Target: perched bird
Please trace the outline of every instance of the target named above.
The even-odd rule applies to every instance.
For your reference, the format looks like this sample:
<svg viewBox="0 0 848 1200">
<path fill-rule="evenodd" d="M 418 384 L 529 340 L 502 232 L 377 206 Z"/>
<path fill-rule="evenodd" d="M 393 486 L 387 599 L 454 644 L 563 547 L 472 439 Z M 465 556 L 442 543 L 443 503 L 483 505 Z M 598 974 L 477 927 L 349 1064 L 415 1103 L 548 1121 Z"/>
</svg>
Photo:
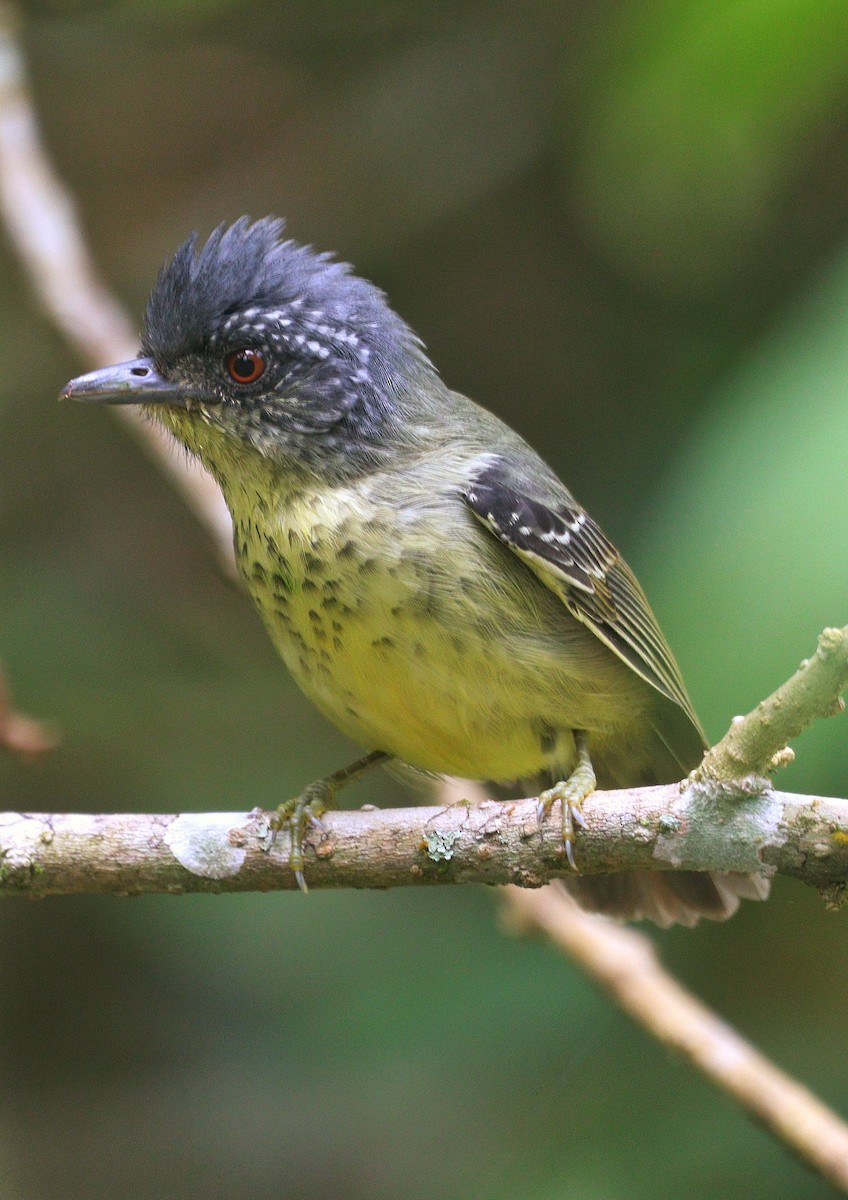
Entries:
<svg viewBox="0 0 848 1200">
<path fill-rule="evenodd" d="M 699 762 L 706 742 L 673 657 L 634 575 L 603 532 L 537 454 L 501 420 L 445 386 L 416 335 L 390 308 L 382 292 L 327 255 L 284 238 L 282 221 L 242 219 L 213 233 L 202 247 L 192 235 L 162 270 L 148 302 L 140 358 L 72 380 L 62 395 L 91 402 L 139 404 L 202 461 L 220 485 L 232 515 L 237 565 L 274 644 L 299 685 L 327 717 L 369 752 L 358 763 L 312 785 L 280 809 L 276 824 L 291 826 L 291 865 L 303 884 L 303 837 L 341 785 L 377 762 L 395 759 L 425 772 L 508 784 L 539 796 L 540 821 L 560 801 L 564 844 L 570 864 L 583 801 L 596 785 L 633 786 L 679 780 Z M 761 896 L 765 887 L 757 876 L 662 872 L 583 876 L 574 871 L 565 884 L 583 906 L 621 918 L 645 917 L 663 925 L 730 916 L 742 896 Z"/>
</svg>

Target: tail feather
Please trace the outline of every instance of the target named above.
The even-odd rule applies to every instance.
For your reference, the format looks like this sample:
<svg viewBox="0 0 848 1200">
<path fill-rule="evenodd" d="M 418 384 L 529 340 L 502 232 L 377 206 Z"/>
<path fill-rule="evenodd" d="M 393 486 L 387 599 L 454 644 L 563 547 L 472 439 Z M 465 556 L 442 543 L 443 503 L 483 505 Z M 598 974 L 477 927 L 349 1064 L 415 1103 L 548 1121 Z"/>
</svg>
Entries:
<svg viewBox="0 0 848 1200">
<path fill-rule="evenodd" d="M 648 920 L 664 928 L 677 924 L 693 927 L 700 918 L 723 921 L 736 913 L 742 899 L 766 899 L 770 883 L 763 874 L 679 871 L 638 871 L 605 875 L 575 876 L 562 880 L 562 885 L 583 908 L 620 920 Z M 677 705 L 666 704 L 657 710 L 651 732 L 642 742 L 643 759 L 634 769 L 633 754 L 625 751 L 620 760 L 603 758 L 596 765 L 602 786 L 644 786 L 674 782 L 698 764 L 706 745 L 703 733 Z"/>
<path fill-rule="evenodd" d="M 701 918 L 722 921 L 736 913 L 742 899 L 766 899 L 770 882 L 761 874 L 657 870 L 583 876 L 577 874 L 559 881 L 582 908 L 624 921 L 646 919 L 664 928 L 677 924 L 693 927 Z M 592 756 L 600 787 L 646 786 L 675 782 L 698 764 L 706 746 L 703 732 L 678 705 L 667 702 L 657 707 L 651 729 L 643 731 L 637 745 L 624 742 L 601 745 Z"/>
<path fill-rule="evenodd" d="M 676 924 L 693 927 L 701 917 L 713 920 L 725 920 L 736 912 L 742 899 L 766 899 L 770 885 L 764 876 L 735 873 L 676 871 L 639 871 L 633 872 L 569 877 L 558 882 L 583 908 L 619 920 L 649 920 L 663 928 Z"/>
</svg>

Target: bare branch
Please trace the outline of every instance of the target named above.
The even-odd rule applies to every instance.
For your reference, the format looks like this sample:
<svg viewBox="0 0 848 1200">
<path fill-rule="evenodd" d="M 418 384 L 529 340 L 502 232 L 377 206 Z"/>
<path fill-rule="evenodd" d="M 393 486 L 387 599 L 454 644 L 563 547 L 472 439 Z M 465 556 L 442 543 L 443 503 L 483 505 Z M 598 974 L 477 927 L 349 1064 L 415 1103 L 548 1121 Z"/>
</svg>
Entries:
<svg viewBox="0 0 848 1200">
<path fill-rule="evenodd" d="M 833 1185 L 848 1192 L 848 1125 L 803 1086 L 774 1065 L 740 1035 L 682 987 L 658 962 L 652 943 L 643 935 L 582 911 L 564 891 L 550 888 L 533 892 L 511 887 L 507 895 L 506 922 L 516 932 L 542 934 L 581 967 L 612 996 L 616 1003 L 662 1043 L 679 1054 L 762 1123 Z"/>
<path fill-rule="evenodd" d="M 819 635 L 817 650 L 812 657 L 803 661 L 798 671 L 746 716 L 735 718 L 725 736 L 705 754 L 703 762 L 691 778 L 699 782 L 739 780 L 747 775 L 763 775 L 792 760 L 792 754 L 785 749 L 789 740 L 797 736 L 818 718 L 843 713 L 845 706 L 840 694 L 848 684 L 848 626 L 842 629 L 828 628 Z"/>
<path fill-rule="evenodd" d="M 296 882 L 287 867 L 288 838 L 283 832 L 269 850 L 266 818 L 254 813 L 224 813 L 79 815 L 0 813 L 0 895 L 43 895 L 88 892 L 182 892 L 292 889 Z M 754 795 L 729 791 L 716 798 L 671 786 L 594 794 L 584 805 L 587 829 L 579 840 L 579 861 L 583 873 L 652 869 L 775 871 L 821 886 L 848 882 L 848 801 L 773 792 Z M 533 799 L 508 802 L 461 803 L 449 806 L 330 812 L 322 819 L 326 829 L 308 833 L 306 877 L 312 888 L 377 887 L 448 883 L 518 884 L 533 888 L 568 874 L 555 818 L 543 831 L 538 830 Z"/>
<path fill-rule="evenodd" d="M 100 279 L 80 230 L 73 201 L 52 167 L 41 140 L 36 114 L 27 86 L 24 58 L 16 36 L 18 24 L 13 9 L 0 1 L 0 213 L 12 245 L 47 316 L 87 366 L 96 367 L 136 357 L 139 338 L 128 315 Z M 116 408 L 114 413 L 127 424 L 183 495 L 189 507 L 211 533 L 229 570 L 232 562 L 231 520 L 216 484 L 199 466 L 189 461 L 158 428 L 128 408 Z"/>
</svg>

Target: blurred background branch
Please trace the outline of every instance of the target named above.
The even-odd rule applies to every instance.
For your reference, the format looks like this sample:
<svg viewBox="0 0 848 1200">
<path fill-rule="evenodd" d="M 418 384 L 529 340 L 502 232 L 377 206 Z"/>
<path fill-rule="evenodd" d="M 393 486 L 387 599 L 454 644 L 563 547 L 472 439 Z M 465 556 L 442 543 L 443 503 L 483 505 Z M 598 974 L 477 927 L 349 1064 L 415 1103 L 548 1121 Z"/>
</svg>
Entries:
<svg viewBox="0 0 848 1200">
<path fill-rule="evenodd" d="M 128 314 L 100 279 L 80 229 L 72 197 L 62 183 L 44 151 L 34 106 L 27 87 L 25 59 L 17 35 L 22 21 L 15 7 L 0 0 L 0 210 L 4 225 L 43 309 L 86 366 L 92 368 L 136 357 L 139 339 Z M 200 518 L 218 546 L 224 562 L 232 569 L 232 533 L 229 515 L 217 486 L 208 474 L 175 449 L 171 439 L 137 413 L 119 407 L 113 412 L 128 425 L 180 491 L 189 508 Z"/>
<path fill-rule="evenodd" d="M 848 1125 L 806 1088 L 776 1066 L 677 982 L 662 966 L 649 939 L 632 929 L 616 926 L 594 914 L 584 913 L 567 893 L 549 888 L 536 892 L 510 886 L 504 909 L 505 924 L 516 933 L 541 935 L 582 966 L 591 979 L 602 986 L 629 1015 L 731 1097 L 835 1187 L 848 1193 Z"/>
<path fill-rule="evenodd" d="M 54 749 L 58 744 L 58 733 L 45 723 L 24 715 L 14 708 L 5 678 L 0 670 L 0 748 L 4 749 L 27 758 L 35 758 Z"/>
</svg>

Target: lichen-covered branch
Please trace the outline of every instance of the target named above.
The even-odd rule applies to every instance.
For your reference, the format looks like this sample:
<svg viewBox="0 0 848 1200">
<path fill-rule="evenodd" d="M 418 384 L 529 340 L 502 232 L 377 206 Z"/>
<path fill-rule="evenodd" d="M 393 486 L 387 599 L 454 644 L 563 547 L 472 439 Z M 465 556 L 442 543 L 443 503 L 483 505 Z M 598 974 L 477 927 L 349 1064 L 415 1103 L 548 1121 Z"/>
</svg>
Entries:
<svg viewBox="0 0 848 1200">
<path fill-rule="evenodd" d="M 287 866 L 287 837 L 284 831 L 268 849 L 267 820 L 259 813 L 196 813 L 176 815 L 116 814 L 112 815 L 22 814 L 0 813 L 0 895 L 42 895 L 90 892 L 116 893 L 272 890 L 297 886 Z M 585 872 L 646 869 L 671 869 L 779 872 L 825 888 L 848 882 L 848 805 L 846 801 L 774 792 L 735 794 L 729 789 L 717 797 L 669 786 L 594 794 L 583 807 L 587 828 L 578 841 L 579 868 Z M 450 806 L 331 812 L 322 819 L 326 829 L 308 833 L 306 876 L 310 887 L 380 887 L 449 883 L 517 884 L 533 888 L 568 873 L 554 816 L 542 831 L 537 826 L 534 800 L 460 804 Z"/>
<path fill-rule="evenodd" d="M 41 138 L 35 108 L 27 86 L 25 62 L 17 36 L 17 16 L 13 8 L 0 0 L 0 218 L 45 314 L 87 366 L 95 367 L 135 357 L 139 338 L 130 317 L 99 277 L 77 219 L 73 201 L 49 160 Z M 188 505 L 213 536 L 225 563 L 232 564 L 231 520 L 216 484 L 200 467 L 174 451 L 168 436 L 127 408 L 115 408 L 115 415 L 126 423 L 180 491 Z"/>
<path fill-rule="evenodd" d="M 748 714 L 734 719 L 726 735 L 707 752 L 701 765 L 693 775 L 693 780 L 721 782 L 738 780 L 746 776 L 763 776 L 792 759 L 786 752 L 787 743 L 819 718 L 841 714 L 845 706 L 841 694 L 848 684 L 848 626 L 841 629 L 828 627 L 820 634 L 816 651 L 809 659 L 804 660 L 796 673 Z"/>
<path fill-rule="evenodd" d="M 738 1103 L 835 1187 L 848 1192 L 848 1125 L 798 1081 L 782 1071 L 688 991 L 661 966 L 652 943 L 644 935 L 582 911 L 562 889 L 531 892 L 511 887 L 507 893 L 506 923 L 515 932 L 542 935 L 585 970 L 636 1021 Z"/>
</svg>

